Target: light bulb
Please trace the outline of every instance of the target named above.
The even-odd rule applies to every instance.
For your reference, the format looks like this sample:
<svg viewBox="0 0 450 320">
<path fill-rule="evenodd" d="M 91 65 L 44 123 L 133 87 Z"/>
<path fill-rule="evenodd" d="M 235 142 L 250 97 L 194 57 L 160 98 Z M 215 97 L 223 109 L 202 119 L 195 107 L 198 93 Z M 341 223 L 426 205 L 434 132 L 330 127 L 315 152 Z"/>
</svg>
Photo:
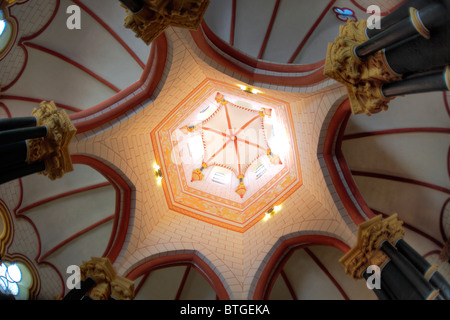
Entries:
<svg viewBox="0 0 450 320">
<path fill-rule="evenodd" d="M 281 205 L 277 205 L 279 206 L 274 206 L 274 212 L 279 212 L 281 209 Z"/>
</svg>

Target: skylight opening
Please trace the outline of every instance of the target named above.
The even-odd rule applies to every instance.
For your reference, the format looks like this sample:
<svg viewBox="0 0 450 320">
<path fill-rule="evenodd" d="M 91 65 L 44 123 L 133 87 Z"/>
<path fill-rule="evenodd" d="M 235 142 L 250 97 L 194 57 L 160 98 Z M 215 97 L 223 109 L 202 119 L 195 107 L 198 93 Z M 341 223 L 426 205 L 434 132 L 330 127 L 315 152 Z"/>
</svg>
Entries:
<svg viewBox="0 0 450 320">
<path fill-rule="evenodd" d="M 205 111 L 209 109 L 210 106 L 208 105 L 200 111 L 200 113 L 204 113 Z"/>
<path fill-rule="evenodd" d="M 267 171 L 266 167 L 262 164 L 255 170 L 256 175 L 256 179 L 258 179 Z"/>
<path fill-rule="evenodd" d="M 226 182 L 226 175 L 224 173 L 220 172 L 215 172 L 214 176 L 213 176 L 212 180 L 217 183 L 222 184 L 224 185 Z"/>
</svg>

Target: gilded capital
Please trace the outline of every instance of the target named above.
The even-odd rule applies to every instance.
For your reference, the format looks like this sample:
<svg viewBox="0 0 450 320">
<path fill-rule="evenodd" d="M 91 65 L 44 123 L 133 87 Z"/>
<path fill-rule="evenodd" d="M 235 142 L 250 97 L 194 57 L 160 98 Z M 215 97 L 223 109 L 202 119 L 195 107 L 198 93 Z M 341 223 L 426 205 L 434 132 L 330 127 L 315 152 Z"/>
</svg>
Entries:
<svg viewBox="0 0 450 320">
<path fill-rule="evenodd" d="M 367 268 L 371 265 L 376 265 L 381 267 L 390 259 L 381 251 L 380 247 L 384 241 L 389 241 L 393 246 L 397 240 L 404 237 L 404 231 L 402 227 L 403 222 L 397 219 L 397 214 L 393 214 L 393 215 L 385 219 L 380 215 L 370 220 L 360 224 L 358 227 L 357 245 L 338 261 L 344 266 L 346 274 L 355 279 L 360 279 Z"/>
<path fill-rule="evenodd" d="M 133 300 L 134 298 L 134 282 L 124 277 L 117 276 L 111 283 L 111 297 L 117 300 Z"/>
<path fill-rule="evenodd" d="M 349 20 L 346 25 L 341 26 L 339 35 L 334 42 L 328 45 L 326 61 L 324 71 L 325 75 L 347 86 L 352 112 L 354 114 L 366 113 L 364 114 L 369 115 L 388 109 L 388 102 L 394 99 L 384 97 L 381 90 L 382 84 L 400 80 L 401 76 L 392 71 L 387 62 L 383 51 L 380 51 L 366 58 L 362 59 L 357 56 L 355 51 L 358 46 L 368 40 L 366 33 L 366 20 L 361 20 L 357 22 L 353 20 Z"/>
<path fill-rule="evenodd" d="M 42 138 L 27 140 L 27 146 L 28 150 L 27 163 L 33 163 L 39 161 L 45 161 L 46 169 L 42 174 L 46 175 L 52 180 L 62 177 L 67 172 L 73 171 L 72 163 L 68 148 L 70 142 L 75 135 L 77 130 L 64 110 L 59 111 L 54 102 L 42 101 L 39 109 L 35 109 L 31 114 L 37 118 L 37 126 L 45 126 L 47 129 L 47 136 Z"/>
<path fill-rule="evenodd" d="M 90 261 L 86 262 L 84 260 L 80 268 L 81 274 L 81 279 L 85 280 L 89 277 L 95 281 L 97 285 L 104 282 L 110 283 L 116 276 L 116 273 L 111 263 L 108 258 L 99 258 L 93 257 Z"/>
<path fill-rule="evenodd" d="M 140 38 L 148 45 L 161 34 L 170 26 L 196 30 L 199 26 L 209 4 L 209 0 L 143 0 L 144 4 L 143 8 L 138 13 L 133 13 L 121 3 L 127 13 L 124 24 L 125 27 L 134 31 L 136 37 Z"/>
<path fill-rule="evenodd" d="M 105 257 L 102 258 L 92 257 L 90 261 L 86 262 L 84 260 L 80 268 L 81 274 L 81 278 L 83 281 L 90 277 L 95 281 L 95 286 L 86 294 L 95 300 L 107 300 L 111 298 L 118 300 L 130 300 L 134 299 L 134 282 L 124 277 L 118 276 L 109 259 Z"/>
</svg>

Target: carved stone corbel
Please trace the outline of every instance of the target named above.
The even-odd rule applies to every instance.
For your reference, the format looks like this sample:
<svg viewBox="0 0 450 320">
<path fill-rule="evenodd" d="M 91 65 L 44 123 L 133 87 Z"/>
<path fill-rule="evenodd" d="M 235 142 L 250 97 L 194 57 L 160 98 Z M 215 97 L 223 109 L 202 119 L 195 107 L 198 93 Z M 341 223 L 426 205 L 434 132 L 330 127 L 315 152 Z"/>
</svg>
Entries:
<svg viewBox="0 0 450 320">
<path fill-rule="evenodd" d="M 111 298 L 113 298 L 117 300 L 132 300 L 134 297 L 134 282 L 128 279 L 123 277 L 117 276 L 111 283 Z"/>
<path fill-rule="evenodd" d="M 144 41 L 148 45 L 161 34 L 170 26 L 196 30 L 199 26 L 209 4 L 209 0 L 143 0 L 144 4 L 143 8 L 138 13 L 132 13 L 127 7 L 122 4 L 127 13 L 124 24 L 125 27 L 134 31 L 136 36 Z"/>
<path fill-rule="evenodd" d="M 33 163 L 39 161 L 44 161 L 46 166 L 46 170 L 40 173 L 47 176 L 52 180 L 62 177 L 67 172 L 73 171 L 72 163 L 68 148 L 70 142 L 75 135 L 77 130 L 64 110 L 59 111 L 53 101 L 52 102 L 42 101 L 39 109 L 35 109 L 31 114 L 37 118 L 37 126 L 45 126 L 47 129 L 47 136 L 42 138 L 27 140 L 27 146 L 28 150 L 27 163 Z"/>
<path fill-rule="evenodd" d="M 369 115 L 388 109 L 388 102 L 394 99 L 384 97 L 381 90 L 382 84 L 400 80 L 402 77 L 391 70 L 385 58 L 384 51 L 380 51 L 364 59 L 360 59 L 355 52 L 356 47 L 368 40 L 365 32 L 367 24 L 365 19 L 357 22 L 353 20 L 349 20 L 346 25 L 341 26 L 339 35 L 334 42 L 328 45 L 326 61 L 324 71 L 325 75 L 347 86 L 351 106 L 352 114 L 358 114 L 363 113 Z"/>
<path fill-rule="evenodd" d="M 371 265 L 376 265 L 381 268 L 389 259 L 380 249 L 381 245 L 384 241 L 389 241 L 393 246 L 397 240 L 404 237 L 404 231 L 402 227 L 403 222 L 397 219 L 397 214 L 393 214 L 393 215 L 385 219 L 380 215 L 368 221 L 361 223 L 358 227 L 357 245 L 338 261 L 344 266 L 346 274 L 355 279 L 361 279 L 365 270 Z"/>
<path fill-rule="evenodd" d="M 93 279 L 96 285 L 86 294 L 95 300 L 107 300 L 111 297 L 117 300 L 130 300 L 134 299 L 134 282 L 124 277 L 118 276 L 116 272 L 108 258 L 100 258 L 92 257 L 90 261 L 86 262 L 84 260 L 80 268 L 81 276 L 81 280 L 85 280 L 89 277 Z"/>
</svg>

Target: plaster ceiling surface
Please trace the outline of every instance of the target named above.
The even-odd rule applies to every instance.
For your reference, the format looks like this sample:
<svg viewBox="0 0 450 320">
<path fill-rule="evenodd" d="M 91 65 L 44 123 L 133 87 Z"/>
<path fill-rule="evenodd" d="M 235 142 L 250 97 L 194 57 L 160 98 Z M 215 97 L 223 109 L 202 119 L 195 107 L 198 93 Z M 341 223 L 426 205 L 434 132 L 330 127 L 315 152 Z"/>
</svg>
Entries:
<svg viewBox="0 0 450 320">
<path fill-rule="evenodd" d="M 320 173 L 321 169 L 317 156 L 317 145 L 319 138 L 313 131 L 320 132 L 328 108 L 345 93 L 341 87 L 324 88 L 325 98 L 320 94 L 285 93 L 258 88 L 262 92 L 251 99 L 276 99 L 290 105 L 302 172 L 303 185 L 284 200 L 282 210 L 268 221 L 260 220 L 243 232 L 237 232 L 227 225 L 216 225 L 185 214 L 180 214 L 171 209 L 164 194 L 164 184 L 170 183 L 170 170 L 164 169 L 156 154 L 158 145 L 153 144 L 150 133 L 161 124 L 177 114 L 177 106 L 184 105 L 187 99 L 205 80 L 216 83 L 211 93 L 240 90 L 237 84 L 242 82 L 224 74 L 205 63 L 194 50 L 195 46 L 189 32 L 177 29 L 166 30 L 171 57 L 163 87 L 158 95 L 144 108 L 132 113 L 125 119 L 106 130 L 102 129 L 77 136 L 71 147 L 72 154 L 87 153 L 103 159 L 129 179 L 133 187 L 134 214 L 127 241 L 116 264 L 119 271 L 125 274 L 143 262 L 160 256 L 161 252 L 200 252 L 212 267 L 220 270 L 220 275 L 225 277 L 230 295 L 237 298 L 247 298 L 256 273 L 261 271 L 261 262 L 281 237 L 298 235 L 312 228 L 315 233 L 333 235 L 351 244 L 355 236 L 349 227 L 352 223 L 346 214 L 337 208 L 329 191 L 329 184 Z M 163 168 L 164 178 L 161 186 L 155 181 L 153 165 L 156 161 Z M 184 127 L 185 123 L 181 122 L 172 128 Z M 234 85 L 234 89 L 229 89 L 227 84 Z M 225 83 L 217 87 L 218 82 Z"/>
<path fill-rule="evenodd" d="M 250 1 L 238 1 L 232 29 L 232 1 L 213 1 L 203 22 L 228 44 L 256 61 L 286 64 L 293 67 L 290 73 L 264 70 L 233 59 L 206 40 L 215 55 L 198 41 L 205 29 L 195 32 L 171 27 L 148 48 L 130 31 L 123 28 L 123 9 L 104 0 L 92 1 L 45 1 L 35 0 L 12 6 L 11 13 L 21 24 L 17 44 L 0 64 L 1 76 L 0 117 L 27 116 L 41 99 L 53 100 L 70 114 L 80 130 L 70 146 L 76 170 L 58 181 L 47 182 L 43 176 L 33 175 L 0 186 L 0 198 L 11 214 L 16 235 L 8 247 L 8 253 L 19 253 L 29 258 L 39 273 L 42 284 L 40 299 L 51 299 L 66 292 L 67 265 L 78 264 L 92 256 L 109 256 L 120 275 L 132 275 L 141 297 L 153 297 L 152 284 L 163 278 L 173 278 L 167 297 L 174 295 L 184 274 L 188 280 L 181 297 L 214 297 L 213 275 L 223 285 L 226 296 L 232 299 L 252 299 L 260 284 L 259 279 L 270 279 L 269 270 L 281 270 L 279 278 L 273 280 L 273 296 L 288 296 L 290 285 L 298 297 L 314 298 L 319 291 L 309 292 L 295 270 L 297 265 L 317 279 L 321 290 L 327 290 L 329 299 L 357 298 L 365 287 L 352 284 L 335 259 L 344 249 L 314 247 L 296 254 L 280 269 L 277 264 L 293 245 L 312 245 L 314 237 L 334 239 L 331 243 L 351 247 L 355 242 L 357 228 L 337 190 L 325 159 L 326 136 L 334 114 L 346 97 L 346 88 L 322 77 L 308 78 L 311 73 L 321 73 L 320 62 L 308 71 L 298 71 L 299 63 L 315 63 L 324 58 L 326 44 L 334 39 L 342 22 L 331 9 L 335 6 L 352 8 L 359 19 L 365 18 L 364 7 L 377 3 L 385 13 L 402 1 L 281 1 L 275 13 L 270 11 L 279 1 L 264 1 L 265 5 L 256 6 Z M 342 150 L 355 180 L 369 206 L 387 215 L 397 211 L 407 223 L 407 240 L 433 264 L 448 235 L 448 179 L 438 173 L 448 169 L 445 161 L 448 137 L 447 98 L 437 94 L 409 100 L 394 100 L 389 111 L 369 118 L 351 117 L 347 126 L 341 126 Z M 201 166 L 204 159 L 200 155 L 197 162 L 172 165 L 170 155 L 178 141 L 169 134 L 199 122 L 198 114 L 208 105 L 218 106 L 215 98 L 218 91 L 232 104 L 257 111 L 270 108 L 286 133 L 288 152 L 280 154 L 282 164 L 274 165 L 263 155 L 249 166 L 244 178 L 247 191 L 242 199 L 235 191 L 239 181 L 234 170 L 222 171 L 230 176 L 229 184 L 221 185 L 211 180 L 219 166 L 205 168 L 203 181 L 191 181 L 193 171 Z M 65 9 L 70 4 L 79 4 L 86 27 L 74 33 L 60 27 L 67 17 Z M 157 268 L 179 257 L 209 273 L 201 279 L 185 265 L 168 270 Z M 405 140 L 382 139 L 382 134 L 420 126 L 424 127 Z M 219 200 L 235 211 L 230 220 L 220 216 L 214 209 Z M 266 221 L 262 220 L 265 211 L 280 203 L 283 209 Z M 258 180 L 254 175 L 260 160 L 266 164 L 267 170 Z M 164 180 L 158 185 L 153 166 L 161 165 Z M 439 156 L 432 159 L 414 152 L 423 148 Z M 270 119 L 264 117 L 265 138 L 271 135 Z M 435 109 L 424 116 L 422 107 L 430 101 Z M 411 206 L 411 197 L 425 200 L 421 206 Z M 256 95 L 241 90 L 240 86 L 258 89 Z M 178 196 L 195 198 L 197 202 L 177 201 Z M 338 163 L 336 148 L 330 152 L 333 163 Z M 77 211 L 77 202 L 93 210 Z M 108 116 L 123 105 L 128 105 L 125 111 Z M 359 139 L 364 139 L 373 151 L 368 152 Z M 177 136 L 183 139 L 196 136 L 195 132 Z M 422 181 L 420 185 L 404 186 L 405 182 Z M 346 181 L 342 167 L 337 174 L 342 181 Z M 388 150 L 391 157 L 385 161 L 382 150 Z M 339 146 L 340 138 L 333 136 L 333 146 Z M 230 32 L 234 27 L 234 42 L 230 43 Z M 209 207 L 201 213 L 198 205 Z M 295 11 L 306 18 L 296 19 Z M 143 272 L 140 268 L 147 264 L 151 266 Z M 360 208 L 360 219 L 367 218 Z M 432 134 L 429 140 L 421 134 Z M 43 73 L 48 81 L 41 81 Z M 425 212 L 432 212 L 429 220 Z M 299 54 L 292 58 L 300 46 Z"/>
</svg>

